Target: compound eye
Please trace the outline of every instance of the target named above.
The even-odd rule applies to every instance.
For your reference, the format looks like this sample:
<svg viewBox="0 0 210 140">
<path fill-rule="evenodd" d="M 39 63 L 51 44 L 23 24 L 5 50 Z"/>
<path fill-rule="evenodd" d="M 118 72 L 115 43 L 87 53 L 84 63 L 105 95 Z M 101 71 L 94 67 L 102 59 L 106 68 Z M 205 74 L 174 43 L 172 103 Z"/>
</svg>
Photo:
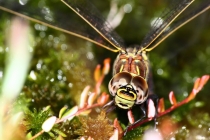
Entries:
<svg viewBox="0 0 210 140">
<path fill-rule="evenodd" d="M 132 84 L 134 87 L 136 91 L 137 96 L 136 100 L 136 104 L 140 104 L 144 102 L 147 98 L 148 94 L 147 91 L 148 93 L 148 86 L 146 80 L 140 76 L 137 76 L 132 79 Z"/>
<path fill-rule="evenodd" d="M 130 73 L 125 72 L 121 72 L 117 74 L 113 76 L 114 77 L 110 80 L 108 88 L 109 88 L 109 91 L 112 96 L 115 96 L 117 91 L 120 87 L 124 86 L 131 82 L 132 76 Z"/>
</svg>

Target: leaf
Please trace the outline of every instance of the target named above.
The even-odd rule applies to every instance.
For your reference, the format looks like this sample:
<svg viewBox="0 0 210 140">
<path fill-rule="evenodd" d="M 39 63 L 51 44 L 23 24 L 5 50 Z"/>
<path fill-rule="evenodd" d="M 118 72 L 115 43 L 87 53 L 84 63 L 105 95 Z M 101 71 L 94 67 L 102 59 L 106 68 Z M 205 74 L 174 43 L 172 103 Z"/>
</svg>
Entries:
<svg viewBox="0 0 210 140">
<path fill-rule="evenodd" d="M 70 120 L 73 119 L 76 114 L 78 110 L 78 106 L 75 106 L 69 110 L 63 115 L 61 119 L 66 119 Z"/>
<path fill-rule="evenodd" d="M 90 86 L 86 86 L 83 90 L 81 94 L 80 101 L 80 108 L 84 108 L 86 104 L 89 90 L 90 90 Z"/>
<path fill-rule="evenodd" d="M 110 67 L 110 58 L 108 58 L 104 60 L 103 74 L 105 75 L 109 73 Z"/>
<path fill-rule="evenodd" d="M 53 131 L 57 133 L 63 137 L 67 137 L 67 135 L 61 131 L 57 129 L 53 129 Z"/>
<path fill-rule="evenodd" d="M 148 112 L 147 117 L 149 118 L 153 118 L 155 116 L 156 112 L 155 106 L 153 101 L 150 99 L 149 98 L 148 108 Z"/>
<path fill-rule="evenodd" d="M 55 123 L 57 119 L 57 117 L 53 116 L 49 118 L 42 124 L 42 128 L 45 132 L 49 132 L 51 130 Z"/>
<path fill-rule="evenodd" d="M 118 129 L 119 134 L 122 134 L 123 132 L 123 130 L 120 124 L 119 123 L 118 119 L 116 118 L 115 118 L 114 122 L 114 126 L 117 130 Z"/>
<path fill-rule="evenodd" d="M 101 74 L 101 66 L 99 65 L 97 65 L 94 72 L 94 76 L 95 82 L 98 82 L 100 78 Z"/>
<path fill-rule="evenodd" d="M 162 97 L 159 101 L 158 106 L 158 113 L 164 112 L 165 110 L 164 99 Z"/>
<path fill-rule="evenodd" d="M 96 93 L 92 93 L 89 95 L 88 102 L 88 106 L 91 106 L 94 102 L 97 97 L 97 94 Z"/>
<path fill-rule="evenodd" d="M 109 95 L 104 92 L 103 92 L 101 96 L 97 99 L 97 103 L 101 105 L 105 105 L 108 101 L 109 99 Z"/>
<path fill-rule="evenodd" d="M 172 105 L 176 105 L 177 103 L 176 99 L 174 95 L 174 92 L 172 90 L 169 94 L 169 98 L 170 102 Z"/>
<path fill-rule="evenodd" d="M 129 122 L 132 124 L 136 121 L 135 120 L 131 110 L 130 109 L 127 113 Z"/>
<path fill-rule="evenodd" d="M 198 89 L 201 90 L 205 84 L 206 84 L 209 79 L 209 75 L 205 75 L 203 76 L 202 76 L 200 80 Z"/>
<path fill-rule="evenodd" d="M 65 106 L 59 111 L 59 118 L 61 118 L 64 113 L 67 109 L 69 107 Z"/>
<path fill-rule="evenodd" d="M 48 132 L 49 135 L 54 138 L 55 136 L 52 132 Z"/>
</svg>

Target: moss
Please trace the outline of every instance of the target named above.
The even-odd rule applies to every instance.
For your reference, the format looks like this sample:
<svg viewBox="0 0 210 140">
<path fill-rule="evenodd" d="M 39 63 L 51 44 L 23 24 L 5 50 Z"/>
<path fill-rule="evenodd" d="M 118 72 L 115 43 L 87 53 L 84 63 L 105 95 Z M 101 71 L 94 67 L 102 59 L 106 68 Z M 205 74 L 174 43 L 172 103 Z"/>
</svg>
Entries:
<svg viewBox="0 0 210 140">
<path fill-rule="evenodd" d="M 113 134 L 114 127 L 113 126 L 110 122 L 108 118 L 106 118 L 106 113 L 102 111 L 96 118 L 92 118 L 89 116 L 80 116 L 79 119 L 81 123 L 81 127 L 77 132 L 77 133 L 86 138 L 90 137 L 96 140 L 108 140 Z"/>
</svg>

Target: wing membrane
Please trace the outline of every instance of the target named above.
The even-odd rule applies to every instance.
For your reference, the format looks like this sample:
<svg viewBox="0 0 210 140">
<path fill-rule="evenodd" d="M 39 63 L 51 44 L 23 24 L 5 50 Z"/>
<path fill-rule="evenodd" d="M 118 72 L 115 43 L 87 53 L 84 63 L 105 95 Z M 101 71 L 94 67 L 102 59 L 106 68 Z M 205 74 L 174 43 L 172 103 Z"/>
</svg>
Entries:
<svg viewBox="0 0 210 140">
<path fill-rule="evenodd" d="M 153 43 L 161 34 L 162 33 L 166 30 L 169 25 L 182 13 L 194 0 L 184 0 L 182 3 L 178 2 L 178 4 L 175 4 L 171 6 L 168 12 L 161 17 L 157 19 L 153 26 L 152 27 L 151 31 L 149 32 L 143 40 L 141 44 L 141 48 L 142 46 L 144 50 L 145 49 L 149 47 L 151 43 Z M 164 19 L 166 19 L 163 22 L 161 20 Z M 157 25 L 161 22 L 160 21 L 163 23 L 159 24 L 161 25 Z"/>
<path fill-rule="evenodd" d="M 116 48 L 120 50 L 121 50 L 121 47 L 124 47 L 124 43 L 122 39 L 114 32 L 113 31 L 111 27 L 108 22 L 105 21 L 94 6 L 86 0 L 60 0 L 63 2 L 70 8 L 86 22 L 95 30 L 106 40 Z"/>
<path fill-rule="evenodd" d="M 170 28 L 170 29 L 166 31 L 162 34 L 161 35 L 157 40 L 156 39 L 153 46 L 152 46 L 148 49 L 145 50 L 150 51 L 153 49 L 157 46 L 169 36 L 181 27 L 189 22 L 201 14 L 210 9 L 210 1 L 207 1 L 209 2 L 203 4 L 200 6 L 199 7 L 199 8 L 190 13 L 184 17 L 175 22 L 173 26 L 171 27 Z"/>
<path fill-rule="evenodd" d="M 19 1 L 13 0 L 4 1 L 6 0 L 0 0 L 0 9 L 8 12 L 35 22 L 40 23 L 49 27 L 53 28 L 80 38 L 87 40 L 91 42 L 107 49 L 114 52 L 118 52 L 119 50 L 120 49 L 113 48 L 110 44 L 110 43 L 104 40 L 98 33 L 94 32 L 94 30 L 89 27 L 89 28 L 82 24 L 82 26 L 80 21 L 76 20 L 79 17 L 73 13 L 70 9 L 59 0 L 60 1 L 49 1 L 49 4 L 42 1 L 43 0 L 37 1 L 28 1 L 28 3 L 24 5 L 20 5 Z M 68 14 L 71 13 L 73 14 Z M 87 15 L 88 17 L 88 12 Z"/>
</svg>

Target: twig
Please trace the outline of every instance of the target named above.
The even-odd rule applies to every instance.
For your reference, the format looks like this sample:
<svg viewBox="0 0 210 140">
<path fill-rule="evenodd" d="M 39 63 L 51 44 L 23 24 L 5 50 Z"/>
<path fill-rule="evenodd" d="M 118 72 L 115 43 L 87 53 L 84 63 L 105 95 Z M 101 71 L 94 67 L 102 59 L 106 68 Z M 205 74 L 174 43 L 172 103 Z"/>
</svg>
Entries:
<svg viewBox="0 0 210 140">
<path fill-rule="evenodd" d="M 159 109 L 163 111 L 161 112 L 159 112 L 156 117 L 160 117 L 164 115 L 169 113 L 179 107 L 187 103 L 193 99 L 194 99 L 197 94 L 203 87 L 207 82 L 209 79 L 209 75 L 205 75 L 200 78 L 199 78 L 195 81 L 193 89 L 188 97 L 182 101 L 173 105 L 169 108 L 167 110 L 161 109 Z M 134 129 L 135 128 L 139 127 L 141 125 L 154 119 L 155 118 L 147 118 L 143 120 L 133 125 L 132 125 L 126 129 L 127 130 L 123 132 L 126 133 Z M 173 100 L 175 99 L 171 99 L 169 100 Z M 160 107 L 162 108 L 165 106 Z M 175 98 L 174 95 L 173 98 Z"/>
</svg>

